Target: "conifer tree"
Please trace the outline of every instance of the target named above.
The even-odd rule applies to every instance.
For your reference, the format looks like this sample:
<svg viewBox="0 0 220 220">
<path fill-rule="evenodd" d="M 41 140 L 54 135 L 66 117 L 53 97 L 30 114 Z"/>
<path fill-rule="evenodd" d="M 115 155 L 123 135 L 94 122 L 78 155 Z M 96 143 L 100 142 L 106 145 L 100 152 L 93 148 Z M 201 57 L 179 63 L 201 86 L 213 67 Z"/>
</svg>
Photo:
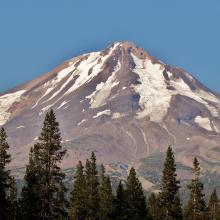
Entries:
<svg viewBox="0 0 220 220">
<path fill-rule="evenodd" d="M 41 213 L 42 208 L 41 195 L 41 181 L 40 183 L 41 177 L 41 166 L 39 160 L 39 155 L 38 148 L 36 145 L 30 150 L 29 157 L 29 162 L 27 166 L 26 167 L 26 173 L 24 177 L 24 181 L 25 181 L 23 188 L 22 187 L 21 197 L 19 200 L 19 219 L 30 220 L 35 220 L 42 219 Z"/>
<path fill-rule="evenodd" d="M 173 201 L 172 210 L 173 215 L 171 219 L 178 220 L 184 219 L 183 218 L 183 213 L 181 205 L 182 205 L 181 202 L 180 198 L 179 191 L 178 191 L 175 196 Z"/>
<path fill-rule="evenodd" d="M 152 193 L 149 198 L 147 202 L 147 208 L 150 218 L 150 219 L 155 220 L 161 220 L 162 218 L 161 208 L 159 206 L 158 196 L 155 195 L 155 193 Z"/>
<path fill-rule="evenodd" d="M 61 139 L 62 140 L 59 128 L 59 124 L 56 120 L 55 112 L 51 109 L 46 115 L 44 120 L 43 127 L 36 146 L 38 148 L 39 160 L 41 167 L 41 191 L 42 211 L 41 216 L 42 214 L 43 219 L 62 219 L 67 218 L 68 214 L 67 209 L 68 203 L 65 196 L 67 190 L 64 184 L 65 174 L 62 172 L 60 167 L 58 166 L 63 158 L 66 152 L 62 149 L 61 143 Z"/>
<path fill-rule="evenodd" d="M 68 203 L 65 194 L 67 190 L 64 185 L 64 181 L 65 175 L 61 170 L 62 169 L 58 166 L 66 152 L 62 150 L 61 141 L 61 135 L 59 129 L 59 125 L 54 114 L 53 109 L 46 114 L 42 130 L 37 142 L 32 150 L 31 149 L 29 163 L 26 169 L 25 181 L 25 185 L 22 191 L 20 203 L 21 211 L 21 215 L 24 216 L 24 219 L 42 219 L 46 220 L 59 219 L 63 219 L 67 218 L 68 214 L 67 209 Z"/>
<path fill-rule="evenodd" d="M 209 220 L 220 220 L 220 202 L 218 197 L 217 194 L 216 190 L 214 190 L 210 197 L 209 204 L 208 204 Z"/>
<path fill-rule="evenodd" d="M 146 202 L 145 196 L 143 191 L 142 186 L 136 175 L 136 172 L 134 168 L 132 167 L 127 178 L 126 187 L 126 201 L 128 205 L 127 214 L 127 220 L 143 220 L 147 219 L 147 215 Z"/>
<path fill-rule="evenodd" d="M 169 145 L 167 152 L 162 175 L 161 191 L 159 195 L 159 199 L 160 205 L 162 210 L 164 210 L 164 219 L 169 220 L 175 219 L 177 220 L 182 219 L 182 213 L 181 206 L 178 194 L 180 186 L 179 185 L 179 181 L 177 180 L 176 167 L 174 155 L 171 147 Z"/>
<path fill-rule="evenodd" d="M 5 131 L 4 128 L 1 128 L 0 131 L 0 219 L 7 219 L 8 214 L 10 205 L 8 199 L 7 199 L 9 187 L 10 187 L 10 171 L 6 169 L 6 167 L 10 162 L 11 158 L 9 152 L 8 154 L 9 146 L 6 139 L 7 139 L 7 136 Z"/>
<path fill-rule="evenodd" d="M 207 219 L 207 213 L 206 204 L 204 198 L 203 189 L 203 185 L 199 178 L 200 174 L 200 167 L 197 158 L 194 158 L 193 165 L 193 178 L 190 185 L 188 185 L 188 187 L 190 191 L 190 197 L 188 202 L 185 208 L 184 219 L 199 220 L 203 219 Z"/>
<path fill-rule="evenodd" d="M 118 220 L 126 220 L 126 212 L 128 207 L 127 206 L 125 190 L 124 189 L 121 181 L 120 181 L 116 191 L 116 196 L 114 202 L 114 208 L 113 219 Z"/>
<path fill-rule="evenodd" d="M 86 213 L 87 211 L 86 219 L 89 220 L 94 220 L 98 219 L 99 207 L 99 193 L 98 189 L 99 185 L 98 179 L 98 175 L 96 163 L 96 158 L 94 153 L 93 151 L 90 160 L 88 160 L 86 161 L 85 170 L 86 188 L 87 199 L 86 204 Z"/>
<path fill-rule="evenodd" d="M 76 173 L 74 177 L 73 189 L 71 193 L 70 202 L 70 219 L 73 220 L 84 220 L 86 216 L 86 186 L 84 172 L 84 168 L 80 160 L 79 163 L 78 162 Z"/>
<path fill-rule="evenodd" d="M 103 164 L 101 165 L 100 178 L 99 195 L 100 198 L 99 203 L 99 209 L 100 207 L 99 214 L 99 219 L 102 220 L 108 220 L 112 219 L 113 209 L 113 196 L 112 192 L 111 183 L 109 176 L 106 176 L 105 173 L 105 168 Z"/>
<path fill-rule="evenodd" d="M 14 177 L 11 177 L 10 180 L 9 193 L 8 197 L 9 203 L 9 212 L 8 219 L 12 220 L 16 220 L 17 218 L 18 205 L 17 198 L 17 192 L 16 183 Z"/>
</svg>

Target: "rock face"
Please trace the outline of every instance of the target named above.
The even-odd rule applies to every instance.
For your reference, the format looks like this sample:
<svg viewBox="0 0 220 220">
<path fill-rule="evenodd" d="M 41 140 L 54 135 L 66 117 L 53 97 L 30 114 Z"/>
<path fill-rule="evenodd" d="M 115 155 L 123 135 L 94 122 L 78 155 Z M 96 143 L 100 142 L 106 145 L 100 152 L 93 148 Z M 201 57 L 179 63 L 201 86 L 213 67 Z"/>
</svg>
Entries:
<svg viewBox="0 0 220 220">
<path fill-rule="evenodd" d="M 220 96 L 212 92 L 204 86 L 191 75 L 183 70 L 165 64 L 155 59 L 142 49 L 128 42 L 117 42 L 101 52 L 94 52 L 79 56 L 67 61 L 52 71 L 36 79 L 0 95 L 0 125 L 4 126 L 8 134 L 13 158 L 10 168 L 18 175 L 22 175 L 23 169 L 28 159 L 29 150 L 39 134 L 46 111 L 52 108 L 55 110 L 62 132 L 64 146 L 68 152 L 62 165 L 67 171 L 74 166 L 79 159 L 83 161 L 90 155 L 91 151 L 95 151 L 100 162 L 107 164 L 108 170 L 114 176 L 122 176 L 130 166 L 136 167 L 146 190 L 158 183 L 159 176 L 155 171 L 160 170 L 163 159 L 163 155 L 168 145 L 172 145 L 176 153 L 180 177 L 185 180 L 190 177 L 190 168 L 193 156 L 198 156 L 205 176 L 213 174 L 217 175 L 220 170 Z"/>
</svg>

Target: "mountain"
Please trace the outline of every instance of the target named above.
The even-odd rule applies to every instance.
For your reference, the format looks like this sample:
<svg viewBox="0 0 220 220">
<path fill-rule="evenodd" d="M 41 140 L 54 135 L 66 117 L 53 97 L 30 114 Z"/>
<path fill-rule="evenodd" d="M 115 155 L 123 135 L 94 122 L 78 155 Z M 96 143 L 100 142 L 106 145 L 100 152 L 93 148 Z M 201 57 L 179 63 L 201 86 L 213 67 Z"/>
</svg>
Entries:
<svg viewBox="0 0 220 220">
<path fill-rule="evenodd" d="M 129 42 L 116 42 L 105 50 L 81 55 L 65 62 L 50 72 L 25 84 L 4 93 L 0 94 L 0 125 L 4 126 L 7 132 L 13 158 L 11 168 L 18 177 L 23 175 L 24 167 L 27 162 L 30 147 L 37 140 L 46 111 L 52 108 L 55 110 L 61 128 L 63 139 L 63 145 L 68 151 L 62 166 L 69 174 L 79 159 L 84 161 L 94 150 L 100 162 L 107 164 L 108 172 L 114 177 L 123 177 L 132 165 L 136 168 L 145 189 L 156 188 L 159 180 L 159 175 L 163 161 L 164 154 L 169 144 L 174 148 L 180 177 L 184 180 L 190 178 L 192 159 L 196 155 L 201 163 L 203 175 L 211 181 L 219 177 L 220 169 L 220 96 L 207 88 L 191 75 L 182 69 L 167 65 L 153 57 L 142 49 Z"/>
</svg>

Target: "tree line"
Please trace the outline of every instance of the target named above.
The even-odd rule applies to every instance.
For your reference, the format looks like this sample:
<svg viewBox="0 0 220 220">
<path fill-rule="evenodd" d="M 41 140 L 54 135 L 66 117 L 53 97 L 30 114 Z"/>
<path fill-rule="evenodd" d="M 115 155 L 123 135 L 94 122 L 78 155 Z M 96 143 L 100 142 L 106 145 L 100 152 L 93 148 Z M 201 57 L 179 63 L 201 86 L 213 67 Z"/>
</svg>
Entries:
<svg viewBox="0 0 220 220">
<path fill-rule="evenodd" d="M 188 189 L 190 193 L 187 203 L 183 206 L 180 196 L 180 182 L 177 177 L 175 160 L 172 148 L 168 147 L 161 180 L 161 184 L 159 193 L 152 193 L 147 199 L 134 167 L 131 168 L 127 177 L 126 181 L 120 181 L 115 191 L 113 190 L 110 176 L 106 174 L 105 168 L 103 164 L 98 168 L 94 151 L 84 164 L 79 160 L 74 177 L 72 189 L 68 197 L 68 190 L 64 183 L 65 179 L 65 175 L 61 169 L 60 164 L 66 152 L 61 145 L 62 140 L 61 135 L 54 111 L 50 110 L 45 117 L 42 129 L 37 142 L 31 149 L 29 155 L 29 161 L 26 167 L 23 187 L 19 196 L 17 194 L 16 182 L 7 167 L 11 160 L 11 156 L 8 152 L 9 148 L 7 141 L 7 136 L 3 127 L 0 131 L 0 219 L 5 220 L 66 220 L 159 220 L 220 220 L 220 203 L 215 189 L 211 195 L 207 204 L 204 198 L 203 188 L 203 184 L 200 179 L 200 166 L 197 158 L 194 158 L 192 171 L 193 177 L 188 185 Z"/>
</svg>

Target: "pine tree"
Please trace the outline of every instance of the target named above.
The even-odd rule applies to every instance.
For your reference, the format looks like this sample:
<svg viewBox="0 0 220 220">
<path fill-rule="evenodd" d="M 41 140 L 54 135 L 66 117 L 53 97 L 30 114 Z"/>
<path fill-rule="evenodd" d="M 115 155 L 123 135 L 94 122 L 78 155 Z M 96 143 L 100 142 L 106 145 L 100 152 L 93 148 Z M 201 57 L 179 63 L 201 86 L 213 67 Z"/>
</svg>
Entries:
<svg viewBox="0 0 220 220">
<path fill-rule="evenodd" d="M 172 208 L 172 212 L 173 214 L 172 219 L 177 220 L 183 219 L 183 213 L 181 205 L 182 205 L 181 202 L 180 198 L 179 191 L 178 191 L 175 196 L 173 201 Z"/>
<path fill-rule="evenodd" d="M 199 163 L 197 159 L 198 158 L 194 158 L 193 165 L 193 178 L 190 185 L 188 185 L 188 187 L 190 191 L 190 197 L 188 202 L 185 208 L 184 219 L 196 220 L 200 220 L 207 219 L 206 206 L 206 204 L 204 198 L 203 189 L 203 185 L 200 180 L 199 178 L 200 174 L 200 170 Z"/>
<path fill-rule="evenodd" d="M 41 166 L 39 160 L 39 155 L 38 148 L 36 145 L 30 150 L 29 157 L 29 162 L 27 166 L 26 167 L 26 173 L 24 179 L 25 183 L 22 189 L 21 196 L 19 200 L 19 219 L 30 220 L 35 220 L 42 219 L 41 212 L 42 208 L 41 195 L 41 187 L 40 183 L 41 177 Z"/>
<path fill-rule="evenodd" d="M 65 196 L 67 190 L 64 184 L 65 174 L 60 170 L 62 169 L 58 166 L 66 153 L 62 150 L 61 141 L 62 140 L 59 128 L 59 124 L 56 120 L 55 112 L 51 109 L 46 115 L 41 133 L 39 137 L 38 143 L 35 145 L 38 149 L 39 157 L 39 161 L 41 165 L 41 190 L 42 212 L 41 214 L 43 219 L 62 219 L 67 218 L 68 214 L 67 209 L 68 203 Z"/>
<path fill-rule="evenodd" d="M 112 192 L 111 183 L 109 176 L 106 176 L 105 173 L 105 169 L 103 163 L 101 166 L 100 178 L 99 195 L 100 198 L 99 203 L 99 209 L 100 207 L 99 214 L 99 219 L 102 220 L 110 220 L 112 219 L 113 209 L 113 196 Z"/>
<path fill-rule="evenodd" d="M 81 162 L 82 161 L 79 161 L 74 179 L 73 189 L 71 193 L 70 204 L 70 219 L 73 220 L 84 220 L 86 215 L 86 189 L 84 172 L 84 168 Z"/>
<path fill-rule="evenodd" d="M 6 169 L 6 167 L 10 162 L 11 158 L 9 153 L 8 155 L 9 146 L 6 140 L 7 138 L 6 132 L 5 132 L 4 128 L 1 128 L 0 131 L 0 219 L 7 219 L 10 205 L 8 199 L 7 200 L 8 192 L 8 191 L 10 187 L 10 171 Z"/>
<path fill-rule="evenodd" d="M 128 208 L 127 205 L 126 198 L 126 194 L 121 181 L 120 181 L 116 191 L 116 196 L 114 200 L 114 208 L 113 219 L 118 220 L 126 220 L 126 212 Z"/>
<path fill-rule="evenodd" d="M 26 169 L 25 181 L 25 185 L 22 191 L 21 196 L 20 205 L 21 215 L 25 219 L 42 219 L 46 220 L 59 219 L 66 219 L 68 215 L 67 209 L 68 203 L 65 195 L 67 190 L 64 185 L 64 181 L 65 175 L 61 170 L 62 169 L 58 166 L 66 152 L 62 150 L 61 141 L 61 137 L 59 129 L 59 125 L 54 114 L 53 109 L 46 114 L 42 130 L 37 142 L 32 150 L 31 149 L 29 163 Z"/>
<path fill-rule="evenodd" d="M 89 220 L 94 220 L 98 219 L 99 207 L 99 194 L 98 190 L 99 184 L 98 179 L 98 175 L 96 163 L 96 158 L 94 153 L 93 151 L 90 160 L 87 160 L 86 163 L 85 170 L 86 188 L 87 199 L 86 204 L 86 210 L 87 214 L 86 219 Z"/>
<path fill-rule="evenodd" d="M 9 212 L 8 219 L 12 220 L 16 220 L 17 218 L 18 203 L 17 200 L 17 192 L 16 183 L 14 177 L 11 177 L 10 182 L 9 193 L 8 197 L 9 203 Z"/>
<path fill-rule="evenodd" d="M 177 180 L 176 167 L 174 155 L 171 147 L 168 147 L 167 153 L 162 176 L 161 191 L 159 195 L 160 205 L 161 207 L 164 211 L 164 219 L 169 220 L 175 219 L 177 220 L 182 219 L 182 213 L 181 206 L 178 194 L 180 186 L 179 185 L 179 181 Z"/>
<path fill-rule="evenodd" d="M 162 214 L 161 209 L 159 205 L 158 195 L 157 197 L 155 194 L 156 193 L 152 193 L 149 198 L 147 202 L 147 208 L 150 218 L 150 219 L 155 220 L 161 220 L 163 215 Z"/>
<path fill-rule="evenodd" d="M 127 178 L 126 189 L 126 201 L 128 205 L 127 214 L 127 220 L 143 220 L 147 219 L 147 215 L 146 202 L 145 196 L 143 191 L 142 186 L 136 175 L 136 172 L 134 168 L 132 167 Z"/>
<path fill-rule="evenodd" d="M 214 190 L 210 197 L 209 204 L 208 204 L 209 220 L 220 220 L 220 202 L 218 197 L 217 194 L 216 190 Z"/>
</svg>

